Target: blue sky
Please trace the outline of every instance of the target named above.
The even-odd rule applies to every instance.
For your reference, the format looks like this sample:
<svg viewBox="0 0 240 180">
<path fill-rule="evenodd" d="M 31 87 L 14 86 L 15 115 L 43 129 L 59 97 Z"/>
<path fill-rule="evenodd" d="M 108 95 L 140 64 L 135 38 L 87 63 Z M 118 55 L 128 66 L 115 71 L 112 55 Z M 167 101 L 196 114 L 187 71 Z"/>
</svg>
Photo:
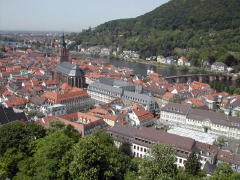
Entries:
<svg viewBox="0 0 240 180">
<path fill-rule="evenodd" d="M 89 26 L 94 27 L 107 21 L 116 19 L 125 18 L 135 17 L 141 15 L 154 9 L 160 5 L 168 1 L 169 0 L 0 0 L 0 30 L 42 30 L 46 31 L 50 30 L 67 31 L 80 31 L 89 27 Z"/>
</svg>

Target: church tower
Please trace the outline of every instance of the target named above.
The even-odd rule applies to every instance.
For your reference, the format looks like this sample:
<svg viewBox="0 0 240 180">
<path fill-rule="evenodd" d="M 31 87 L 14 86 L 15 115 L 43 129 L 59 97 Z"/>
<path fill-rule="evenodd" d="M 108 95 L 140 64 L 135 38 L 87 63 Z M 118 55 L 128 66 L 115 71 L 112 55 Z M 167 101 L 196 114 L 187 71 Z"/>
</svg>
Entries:
<svg viewBox="0 0 240 180">
<path fill-rule="evenodd" d="M 86 87 L 85 76 L 85 74 L 83 70 L 76 64 L 72 64 L 72 63 L 69 59 L 69 52 L 66 46 L 65 38 L 63 33 L 61 44 L 60 53 L 60 57 L 59 59 L 60 63 L 56 66 L 54 74 L 54 78 L 61 84 L 62 83 L 66 83 L 71 86 L 73 87 L 84 88 Z"/>
<path fill-rule="evenodd" d="M 64 38 L 64 34 L 63 32 L 61 45 L 60 54 L 60 63 L 65 62 L 69 62 L 69 52 L 66 46 L 65 37 Z"/>
</svg>

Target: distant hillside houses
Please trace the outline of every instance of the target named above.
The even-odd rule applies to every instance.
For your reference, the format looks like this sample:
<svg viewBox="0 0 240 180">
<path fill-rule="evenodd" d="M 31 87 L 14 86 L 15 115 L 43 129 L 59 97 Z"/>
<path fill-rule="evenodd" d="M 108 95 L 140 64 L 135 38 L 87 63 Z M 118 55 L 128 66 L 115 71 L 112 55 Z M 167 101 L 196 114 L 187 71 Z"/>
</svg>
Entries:
<svg viewBox="0 0 240 180">
<path fill-rule="evenodd" d="M 171 56 L 167 57 L 161 56 L 157 56 L 157 62 L 163 64 L 177 64 L 177 60 L 176 60 Z"/>
<path fill-rule="evenodd" d="M 216 62 L 211 65 L 211 70 L 217 72 L 227 72 L 228 70 L 228 66 L 222 62 Z"/>
<path fill-rule="evenodd" d="M 191 65 L 191 63 L 187 57 L 183 56 L 179 58 L 178 61 L 178 65 L 181 66 L 186 66 L 190 67 Z"/>
<path fill-rule="evenodd" d="M 139 59 L 140 57 L 140 56 L 137 52 L 128 50 L 124 50 L 118 57 L 124 59 Z"/>
<path fill-rule="evenodd" d="M 92 46 L 94 47 L 84 48 L 80 48 L 80 53 L 83 55 L 90 55 L 103 57 L 110 56 L 112 51 L 110 48 L 103 47 L 97 46 Z"/>
</svg>

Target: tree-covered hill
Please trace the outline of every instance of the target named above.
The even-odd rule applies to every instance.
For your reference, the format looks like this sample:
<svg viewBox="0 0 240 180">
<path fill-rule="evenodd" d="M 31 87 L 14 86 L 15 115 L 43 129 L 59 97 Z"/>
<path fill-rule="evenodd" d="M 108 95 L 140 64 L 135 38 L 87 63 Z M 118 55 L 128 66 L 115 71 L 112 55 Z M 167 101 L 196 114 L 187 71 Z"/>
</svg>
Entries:
<svg viewBox="0 0 240 180">
<path fill-rule="evenodd" d="M 79 44 L 111 46 L 115 47 L 120 45 L 124 48 L 139 51 L 142 56 L 159 55 L 179 55 L 184 54 L 195 60 L 208 58 L 210 56 L 214 56 L 221 61 L 230 55 L 240 58 L 240 0 L 170 0 L 169 2 L 144 15 L 135 18 L 115 20 L 107 22 L 92 29 L 85 30 L 80 33 L 71 35 L 71 38 L 75 39 Z"/>
</svg>

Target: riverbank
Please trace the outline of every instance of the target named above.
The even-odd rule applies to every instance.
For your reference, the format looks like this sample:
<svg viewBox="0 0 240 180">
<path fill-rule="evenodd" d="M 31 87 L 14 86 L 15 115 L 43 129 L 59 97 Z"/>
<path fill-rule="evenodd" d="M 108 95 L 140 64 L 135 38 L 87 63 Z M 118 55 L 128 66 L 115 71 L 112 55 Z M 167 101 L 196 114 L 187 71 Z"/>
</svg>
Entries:
<svg viewBox="0 0 240 180">
<path fill-rule="evenodd" d="M 184 73 L 186 73 L 190 72 L 195 74 L 200 73 L 204 74 L 209 73 L 213 73 L 210 70 L 198 67 L 191 67 L 183 66 L 179 66 L 176 64 L 162 64 L 158 62 L 154 61 L 147 61 L 143 59 L 116 59 L 120 61 L 124 61 L 128 62 L 144 64 L 158 67 L 169 68 L 173 70 L 180 71 Z"/>
<path fill-rule="evenodd" d="M 84 60 L 95 59 L 107 59 L 122 62 L 127 62 L 140 64 L 147 65 L 151 67 L 154 67 L 164 69 L 168 69 L 172 72 L 181 72 L 181 74 L 185 74 L 189 73 L 196 74 L 200 74 L 213 73 L 208 69 L 204 69 L 199 67 L 195 67 L 179 66 L 176 64 L 162 64 L 158 62 L 154 61 L 147 61 L 143 59 L 124 59 L 103 57 L 88 57 L 84 56 L 80 58 L 83 58 Z"/>
</svg>

